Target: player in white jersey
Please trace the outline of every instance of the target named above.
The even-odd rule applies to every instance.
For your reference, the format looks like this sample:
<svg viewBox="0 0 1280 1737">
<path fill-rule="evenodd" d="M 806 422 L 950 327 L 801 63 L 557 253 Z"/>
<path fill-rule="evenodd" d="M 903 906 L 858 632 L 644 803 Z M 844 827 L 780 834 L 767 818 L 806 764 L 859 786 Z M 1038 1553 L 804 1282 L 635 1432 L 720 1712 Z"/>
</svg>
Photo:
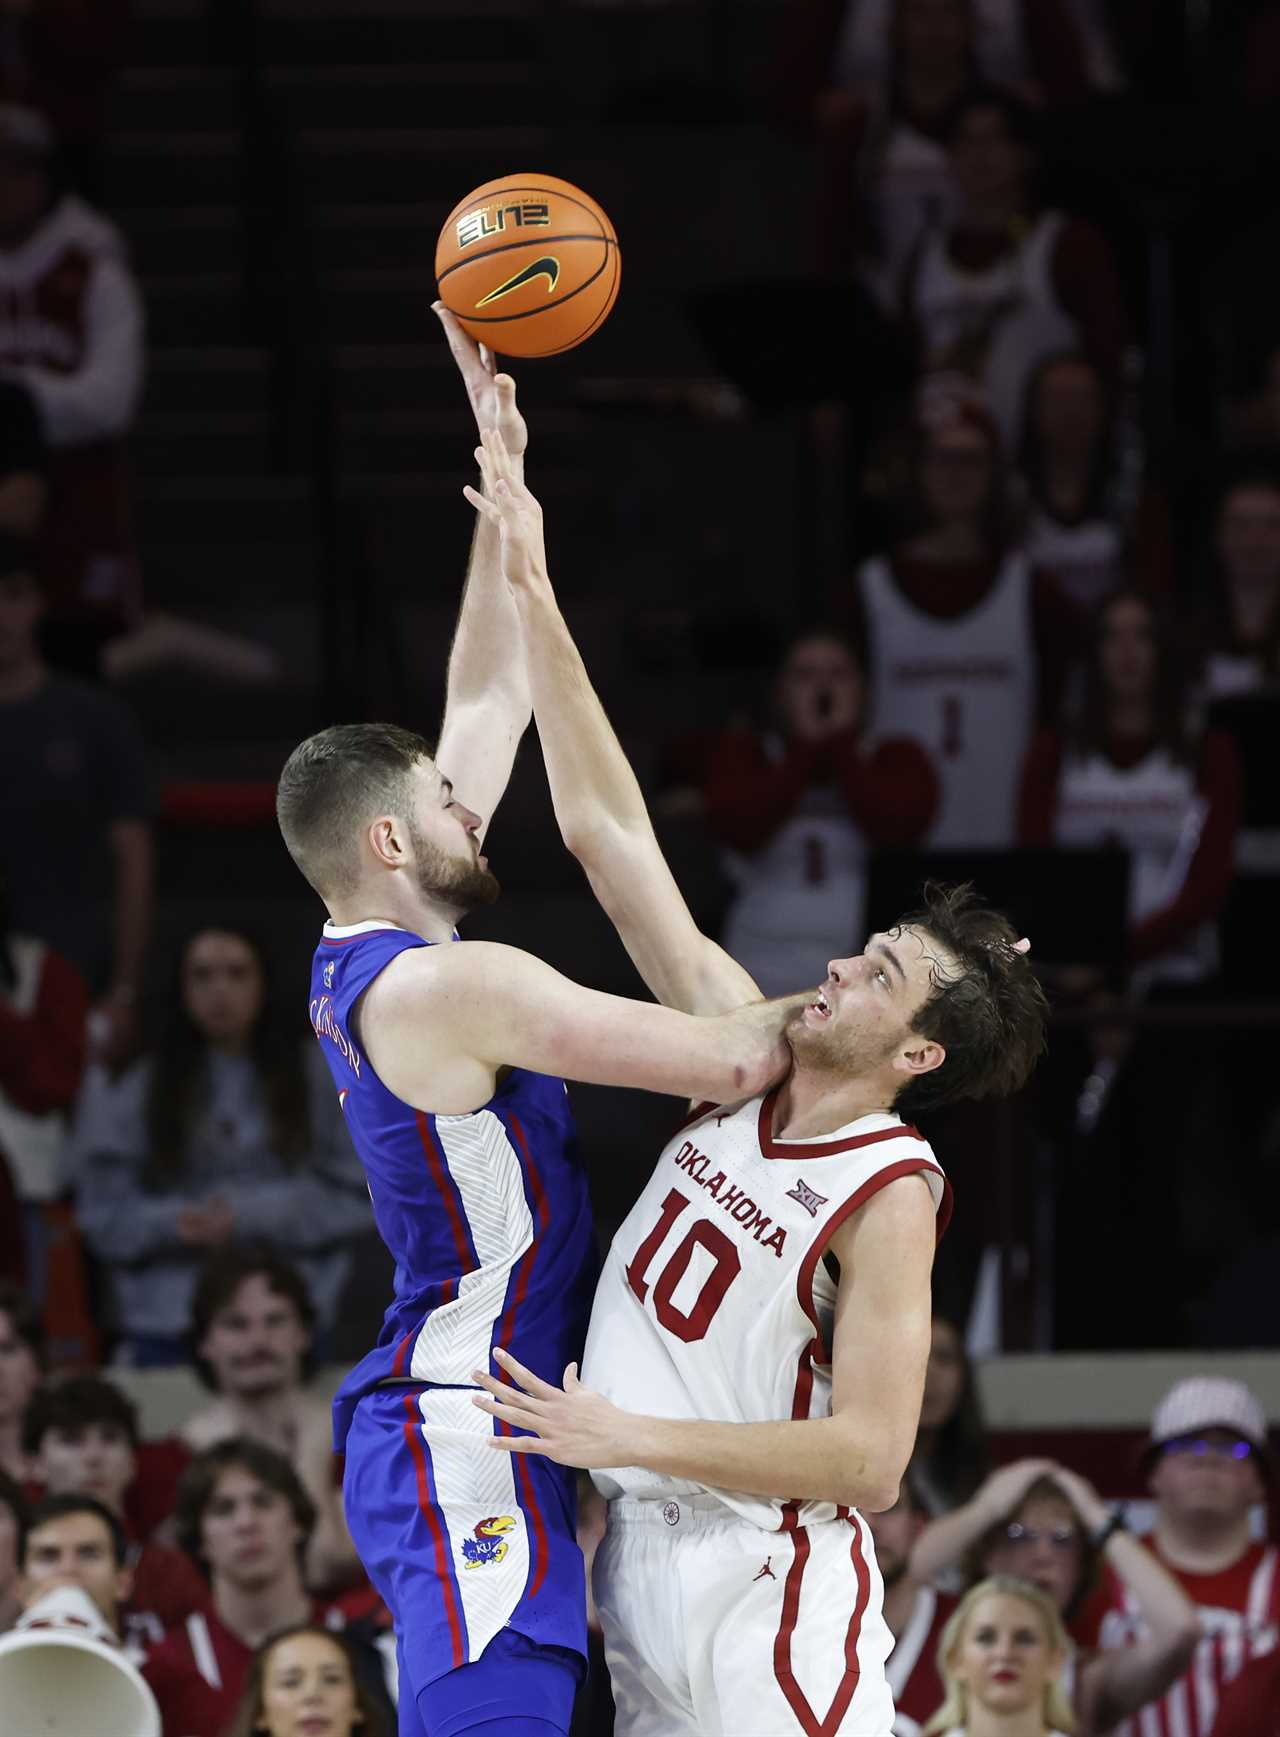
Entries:
<svg viewBox="0 0 1280 1737">
<path fill-rule="evenodd" d="M 894 1713 L 882 1666 L 890 1645 L 869 1531 L 857 1510 L 892 1506 L 915 1438 L 930 1338 L 929 1277 L 937 1234 L 949 1210 L 948 1186 L 928 1145 L 897 1111 L 1013 1089 L 1026 1078 L 1042 1045 L 1044 1002 L 1015 930 L 963 890 L 929 892 L 923 912 L 871 940 L 860 957 L 832 961 L 825 984 L 799 998 L 787 1030 L 793 1069 L 778 1088 L 732 1105 L 702 1104 L 664 1150 L 652 1180 L 615 1239 L 597 1295 L 581 1384 L 571 1364 L 561 1391 L 500 1356 L 516 1387 L 476 1374 L 482 1408 L 534 1434 L 494 1445 L 592 1469 L 611 1508 L 594 1578 L 618 1709 L 618 1737 L 888 1736 Z M 702 1014 L 743 1005 L 759 993 L 741 968 L 697 930 L 660 852 L 638 787 L 558 611 L 546 572 L 539 507 L 506 462 L 500 438 L 484 436 L 487 499 L 469 489 L 471 502 L 502 529 L 503 566 L 520 611 L 535 712 L 560 826 L 648 984 L 662 1002 Z"/>
</svg>

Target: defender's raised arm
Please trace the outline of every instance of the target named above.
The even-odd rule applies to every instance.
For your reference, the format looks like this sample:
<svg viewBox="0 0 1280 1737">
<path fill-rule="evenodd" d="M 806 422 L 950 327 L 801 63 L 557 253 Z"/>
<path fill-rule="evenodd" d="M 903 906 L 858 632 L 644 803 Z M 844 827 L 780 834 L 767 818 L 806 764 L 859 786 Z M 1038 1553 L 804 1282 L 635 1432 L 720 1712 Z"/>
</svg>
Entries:
<svg viewBox="0 0 1280 1737">
<path fill-rule="evenodd" d="M 486 492 L 464 491 L 481 517 L 500 532 L 502 567 L 518 607 L 537 724 L 557 819 L 565 844 L 587 872 L 593 889 L 647 985 L 663 1004 L 697 1013 L 721 1012 L 758 998 L 759 990 L 746 972 L 697 927 L 658 844 L 640 787 L 599 699 L 558 606 L 547 572 L 540 505 L 524 484 L 499 430 L 488 430 L 478 452 Z"/>
</svg>

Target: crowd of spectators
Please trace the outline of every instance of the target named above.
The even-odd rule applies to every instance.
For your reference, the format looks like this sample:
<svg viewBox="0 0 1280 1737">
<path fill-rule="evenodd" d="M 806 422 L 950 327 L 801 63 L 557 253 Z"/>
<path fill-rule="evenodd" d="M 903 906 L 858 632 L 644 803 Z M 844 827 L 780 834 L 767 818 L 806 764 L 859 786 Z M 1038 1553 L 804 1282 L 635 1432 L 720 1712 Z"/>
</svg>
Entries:
<svg viewBox="0 0 1280 1737">
<path fill-rule="evenodd" d="M 1133 1734 L 1163 1728 L 1205 1737 L 1267 1737 L 1280 1624 L 1280 1557 L 1267 1536 L 1277 1474 L 1262 1407 L 1240 1381 L 1193 1375 L 1164 1394 L 1136 1455 L 1122 1434 L 1111 1437 L 1098 1487 L 1070 1466 L 1072 1433 L 1061 1435 L 1063 1459 L 1000 1456 L 984 1430 L 978 1384 L 953 1324 L 938 1316 L 917 1448 L 895 1507 L 868 1517 L 884 1583 L 897 1737 L 956 1730 L 977 1737 L 1024 1731 Z M 334 1467 L 320 1433 L 322 1407 L 303 1366 L 313 1309 L 299 1269 L 259 1244 L 211 1255 L 196 1294 L 188 1339 L 192 1364 L 217 1396 L 164 1440 L 141 1440 L 136 1408 L 118 1381 L 99 1375 L 45 1375 L 39 1325 L 21 1292 L 0 1292 L 0 1394 L 6 1453 L 0 1473 L 0 1634 L 15 1626 L 54 1586 L 79 1586 L 152 1688 L 167 1737 L 234 1737 L 294 1693 L 353 1700 L 375 1730 L 393 1718 L 398 1674 L 386 1612 L 364 1578 L 343 1525 Z M 611 1716 L 597 1635 L 592 1690 L 582 1696 L 575 1734 L 606 1737 Z M 602 1530 L 602 1505 L 584 1479 L 579 1536 L 588 1562 Z M 1013 1660 L 1006 1677 L 978 1666 Z M 1044 1728 L 1026 1722 L 1033 1706 L 1045 1712 Z"/>
<path fill-rule="evenodd" d="M 1244 886 L 1267 901 L 1280 860 L 1280 820 L 1255 748 L 1280 721 L 1280 342 L 1262 332 L 1253 376 L 1222 399 L 1189 539 L 1150 411 L 1154 340 L 1142 245 L 1072 167 L 1068 138 L 1138 76 L 1155 9 L 1087 0 L 806 0 L 787 9 L 779 70 L 786 124 L 814 147 L 818 270 L 913 362 L 896 400 L 846 404 L 850 560 L 831 586 L 810 585 L 775 631 L 777 673 L 705 747 L 700 808 L 730 885 L 722 938 L 768 994 L 816 980 L 866 932 L 876 863 L 896 853 L 993 863 L 1013 853 L 1029 886 L 1048 856 L 1120 857 L 1119 904 L 1096 919 L 1112 950 L 1037 945 L 1063 1022 L 1024 1124 L 1026 1146 L 1048 1149 L 1057 1258 L 1049 1339 L 1060 1345 L 1177 1344 L 1208 1318 L 1249 1207 L 1228 1099 L 1231 1063 L 1197 1011 L 1271 984 L 1252 947 L 1233 957 L 1226 918 Z M 129 445 L 147 374 L 144 297 L 103 198 L 100 149 L 128 0 L 0 0 L 0 962 L 0 1634 L 22 1624 L 54 1587 L 77 1586 L 152 1688 L 167 1737 L 285 1737 L 306 1705 L 338 1729 L 375 1737 L 395 1724 L 395 1642 L 347 1534 L 325 1399 L 316 1384 L 371 1216 L 363 1178 L 309 1033 L 276 1002 L 272 947 L 227 914 L 158 947 L 154 790 L 143 740 L 120 684 L 172 660 L 241 682 L 271 677 L 263 648 L 144 608 Z M 1193 1737 L 1272 1737 L 1280 1698 L 1280 1562 L 1269 1537 L 1275 1474 L 1263 1411 L 1245 1387 L 1214 1376 L 1178 1383 L 1156 1410 L 1139 1471 L 1117 1456 L 1083 1477 L 1066 1438 L 1052 1457 L 1012 1458 L 988 1440 L 966 1344 L 968 1293 L 936 1323 L 915 1455 L 896 1507 L 869 1518 L 884 1584 L 899 1737 L 1174 1731 Z M 207 1392 L 161 1439 L 147 1439 L 127 1386 L 132 1373 L 191 1370 Z M 609 1720 L 597 1634 L 593 1686 L 574 1730 L 601 1737 Z M 589 1557 L 602 1512 L 585 1487 L 581 1537 Z M 1112 1499 L 1140 1494 L 1151 1525 L 1142 1530 Z M 1252 41 L 1273 41 L 1276 8 L 1258 7 Z M 1277 1126 L 1266 1080 L 1255 1128 Z M 1267 95 L 1261 52 L 1250 100 Z"/>
</svg>

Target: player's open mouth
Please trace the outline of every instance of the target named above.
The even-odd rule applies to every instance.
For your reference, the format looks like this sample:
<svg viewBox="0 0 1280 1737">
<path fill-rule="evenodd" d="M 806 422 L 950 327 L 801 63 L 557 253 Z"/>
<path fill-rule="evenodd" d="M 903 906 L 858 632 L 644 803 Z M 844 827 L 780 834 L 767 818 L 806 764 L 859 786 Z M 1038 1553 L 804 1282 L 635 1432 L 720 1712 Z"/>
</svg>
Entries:
<svg viewBox="0 0 1280 1737">
<path fill-rule="evenodd" d="M 823 991 L 819 990 L 814 1000 L 811 1004 L 812 1009 L 822 1018 L 830 1018 L 832 1010 Z"/>
</svg>

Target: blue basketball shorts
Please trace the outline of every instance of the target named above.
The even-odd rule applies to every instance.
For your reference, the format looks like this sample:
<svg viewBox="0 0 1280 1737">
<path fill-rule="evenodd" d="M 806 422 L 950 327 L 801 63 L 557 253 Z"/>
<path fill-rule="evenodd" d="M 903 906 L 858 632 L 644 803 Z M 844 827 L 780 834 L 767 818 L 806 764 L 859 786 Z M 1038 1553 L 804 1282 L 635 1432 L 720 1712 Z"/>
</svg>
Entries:
<svg viewBox="0 0 1280 1737">
<path fill-rule="evenodd" d="M 534 1719 L 566 1731 L 576 1683 L 586 1671 L 585 1569 L 575 1535 L 575 1474 L 538 1456 L 510 1455 L 487 1446 L 496 1422 L 472 1403 L 472 1389 L 405 1386 L 377 1388 L 359 1400 L 346 1441 L 343 1502 L 356 1551 L 394 1619 L 400 1670 L 401 1737 L 451 1737 L 472 1727 L 457 1722 L 471 1706 L 479 1730 L 481 1707 L 501 1708 L 490 1719 Z M 549 1722 L 562 1699 L 565 1705 L 563 1727 Z M 466 1699 L 455 1705 L 457 1685 L 464 1684 Z M 529 1736 L 545 1737 L 535 1722 Z"/>
</svg>

